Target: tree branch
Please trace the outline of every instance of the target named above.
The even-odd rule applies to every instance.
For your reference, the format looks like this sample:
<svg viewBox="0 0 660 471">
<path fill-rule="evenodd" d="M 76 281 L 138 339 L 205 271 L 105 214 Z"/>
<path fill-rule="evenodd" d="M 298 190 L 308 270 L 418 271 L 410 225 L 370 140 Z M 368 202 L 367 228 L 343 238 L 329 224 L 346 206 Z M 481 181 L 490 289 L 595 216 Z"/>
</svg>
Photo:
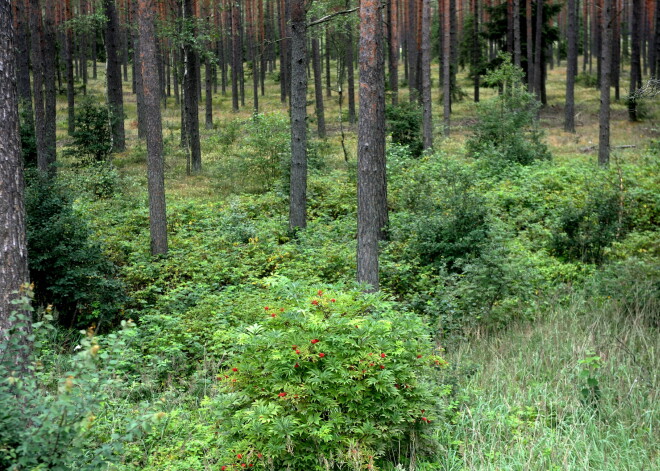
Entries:
<svg viewBox="0 0 660 471">
<path fill-rule="evenodd" d="M 354 12 L 358 10 L 358 7 L 355 8 L 341 11 L 333 13 L 329 15 L 327 15 L 317 20 L 315 20 L 307 24 L 307 27 L 309 27 L 324 23 L 337 16 L 342 15 L 346 15 Z"/>
</svg>

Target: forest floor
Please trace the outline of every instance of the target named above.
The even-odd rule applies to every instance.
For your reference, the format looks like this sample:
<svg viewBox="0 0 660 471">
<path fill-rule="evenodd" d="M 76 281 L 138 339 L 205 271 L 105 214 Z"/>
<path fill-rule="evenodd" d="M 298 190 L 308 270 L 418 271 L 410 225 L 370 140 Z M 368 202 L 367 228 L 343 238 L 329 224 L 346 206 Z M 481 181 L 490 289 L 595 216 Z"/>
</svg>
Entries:
<svg viewBox="0 0 660 471">
<path fill-rule="evenodd" d="M 354 184 L 350 175 L 356 160 L 356 127 L 343 122 L 348 163 L 342 150 L 336 90 L 326 101 L 325 117 L 330 136 L 324 142 L 314 139 L 315 159 L 323 161 L 310 179 L 310 224 L 309 249 L 287 246 L 285 192 L 281 186 L 278 160 L 287 140 L 286 106 L 279 102 L 279 86 L 268 73 L 265 97 L 260 97 L 261 124 L 247 125 L 252 116 L 249 77 L 246 81 L 246 106 L 232 114 L 230 96 L 214 95 L 214 128 L 207 131 L 201 123 L 203 172 L 198 175 L 185 175 L 185 152 L 179 149 L 179 110 L 171 97 L 163 114 L 171 261 L 149 268 L 146 198 L 145 145 L 137 139 L 135 99 L 125 83 L 125 105 L 128 150 L 112 158 L 121 176 L 119 198 L 90 201 L 81 194 L 75 202 L 131 288 L 134 301 L 128 313 L 154 322 L 145 344 L 170 359 L 166 340 L 185 343 L 191 329 L 206 339 L 222 337 L 208 332 L 199 306 L 214 312 L 230 300 L 240 311 L 268 296 L 255 272 L 293 277 L 317 276 L 310 289 L 320 283 L 348 283 L 353 272 Z M 449 366 L 441 379 L 452 386 L 443 426 L 436 431 L 440 449 L 431 460 L 418 462 L 418 470 L 540 470 L 649 471 L 660 468 L 660 367 L 660 337 L 657 327 L 648 323 L 658 314 L 657 284 L 629 272 L 626 281 L 640 291 L 621 298 L 593 295 L 597 267 L 578 264 L 550 265 L 563 276 L 531 308 L 533 315 L 516 316 L 501 329 L 470 327 L 461 338 L 445 345 Z M 168 397 L 171 420 L 152 435 L 132 443 L 120 468 L 154 470 L 219 469 L 203 459 L 213 431 L 204 424 L 203 411 L 196 412 L 206 395 L 177 387 L 175 377 L 162 381 L 162 371 L 146 377 L 133 393 L 140 397 Z M 548 105 L 540 114 L 546 142 L 559 169 L 548 177 L 558 189 L 589 180 L 588 170 L 577 180 L 563 181 L 574 176 L 567 168 L 589 169 L 597 160 L 599 98 L 596 88 L 576 86 L 577 133 L 563 132 L 563 106 L 565 67 L 548 71 Z M 645 103 L 646 118 L 636 123 L 628 122 L 625 101 L 613 102 L 611 127 L 612 167 L 628 173 L 639 161 L 644 173 L 658 165 L 645 161 L 649 146 L 660 138 L 660 101 Z M 451 138 L 441 137 L 442 109 L 437 85 L 433 94 L 436 148 L 443 154 L 461 160 L 470 160 L 463 146 L 474 125 L 475 109 L 469 97 L 453 106 Z M 165 327 L 154 320 L 158 313 L 181 313 L 180 337 L 154 340 Z M 657 274 L 658 244 L 657 231 L 634 248 L 649 252 L 650 271 Z M 58 115 L 58 138 L 66 144 L 66 101 L 60 96 Z M 208 288 L 215 283 L 237 283 L 234 297 L 224 298 Z M 97 80 L 91 82 L 90 93 L 102 100 L 104 72 L 100 66 Z M 310 137 L 315 137 L 313 84 L 310 80 Z M 62 173 L 74 186 L 80 184 L 66 157 Z M 232 243 L 240 255 L 214 260 L 220 251 L 231 251 Z M 645 174 L 651 188 L 660 189 L 658 175 Z M 467 93 L 471 90 L 469 79 L 461 74 L 458 82 Z M 495 91 L 482 88 L 482 101 L 494 96 Z M 396 198 L 405 190 L 395 183 L 393 193 Z M 187 299 L 198 295 L 202 301 L 189 306 Z M 177 360 L 166 366 L 177 375 Z M 509 191 L 506 183 L 497 186 L 499 192 Z M 310 257 L 319 257 L 315 266 L 309 266 Z M 551 258 L 541 248 L 538 257 Z M 533 241 L 536 234 L 530 231 L 525 237 Z M 395 469 L 393 464 L 385 464 L 382 469 Z M 404 88 L 399 99 L 407 99 Z"/>
</svg>

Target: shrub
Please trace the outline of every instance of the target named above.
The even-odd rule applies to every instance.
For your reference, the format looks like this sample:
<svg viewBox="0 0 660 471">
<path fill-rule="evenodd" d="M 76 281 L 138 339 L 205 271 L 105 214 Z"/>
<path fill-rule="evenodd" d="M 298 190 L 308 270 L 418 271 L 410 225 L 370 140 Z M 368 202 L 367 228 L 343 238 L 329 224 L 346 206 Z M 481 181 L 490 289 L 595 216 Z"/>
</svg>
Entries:
<svg viewBox="0 0 660 471">
<path fill-rule="evenodd" d="M 36 137 L 32 115 L 31 104 L 21 103 L 19 110 L 19 114 L 21 146 L 21 152 L 25 168 L 26 167 L 37 167 L 37 152 Z"/>
<path fill-rule="evenodd" d="M 21 329 L 29 320 L 26 316 L 13 313 L 17 329 L 8 332 L 7 338 L 0 338 L 0 401 L 3 406 L 0 410 L 0 468 L 5 470 L 44 469 L 63 471 L 72 469 L 89 471 L 106 468 L 110 462 L 119 462 L 123 444 L 138 437 L 159 415 L 134 415 L 128 420 L 113 424 L 113 434 L 101 440 L 94 440 L 98 416 L 102 416 L 104 404 L 108 402 L 112 390 L 119 386 L 114 369 L 134 331 L 132 323 L 125 322 L 121 331 L 108 337 L 101 343 L 90 333 L 80 340 L 78 353 L 69 357 L 61 373 L 52 368 L 54 329 L 47 321 L 33 324 L 34 347 L 28 357 L 30 373 L 19 376 L 15 373 L 14 354 L 24 346 Z M 29 300 L 25 298 L 23 304 L 29 307 Z"/>
<path fill-rule="evenodd" d="M 422 112 L 421 107 L 417 104 L 406 101 L 402 101 L 397 105 L 387 105 L 386 110 L 386 117 L 388 129 L 392 136 L 392 140 L 393 144 L 408 145 L 413 156 L 418 156 L 422 153 L 423 146 L 421 129 L 422 123 Z"/>
<path fill-rule="evenodd" d="M 55 181 L 40 175 L 29 177 L 26 195 L 27 228 L 30 277 L 35 284 L 36 301 L 41 304 L 53 304 L 60 313 L 59 322 L 68 327 L 88 327 L 92 322 L 98 325 L 116 320 L 125 298 L 123 286 L 115 277 L 115 267 L 106 259 L 100 246 L 90 241 L 90 231 L 86 224 L 74 211 L 68 195 Z"/>
<path fill-rule="evenodd" d="M 278 305 L 264 307 L 263 321 L 240 329 L 235 340 L 241 348 L 219 377 L 221 393 L 217 405 L 224 431 L 233 445 L 225 454 L 225 465 L 238 466 L 257 464 L 274 469 L 319 470 L 340 469 L 376 469 L 388 451 L 415 443 L 420 454 L 434 444 L 432 435 L 439 412 L 437 403 L 444 389 L 432 384 L 433 368 L 445 362 L 435 354 L 425 327 L 415 315 L 396 311 L 393 305 L 374 295 L 364 295 L 357 292 L 331 294 L 320 291 L 313 297 L 300 296 L 298 306 L 281 311 Z"/>
<path fill-rule="evenodd" d="M 552 238 L 551 247 L 555 254 L 566 259 L 599 264 L 603 262 L 605 250 L 623 231 L 623 215 L 619 195 L 616 191 L 598 190 L 591 193 L 582 207 L 572 204 L 564 209 Z"/>
<path fill-rule="evenodd" d="M 92 162 L 99 162 L 103 161 L 108 157 L 112 150 L 112 137 L 110 125 L 112 119 L 118 119 L 112 116 L 107 106 L 97 104 L 93 98 L 89 97 L 81 102 L 76 110 L 75 119 L 75 130 L 72 136 L 72 143 L 70 148 L 65 152 L 68 154 L 78 158 L 80 163 L 84 164 Z"/>
<path fill-rule="evenodd" d="M 486 83 L 502 86 L 502 93 L 490 100 L 480 102 L 477 106 L 477 121 L 474 127 L 473 135 L 469 137 L 466 144 L 468 151 L 473 157 L 482 159 L 483 165 L 490 173 L 497 174 L 512 164 L 528 165 L 537 160 L 546 160 L 551 158 L 548 148 L 542 140 L 543 134 L 538 124 L 537 113 L 540 105 L 533 94 L 529 93 L 522 82 L 523 71 L 511 63 L 510 56 L 505 55 L 502 65 L 487 75 L 484 79 Z"/>
</svg>

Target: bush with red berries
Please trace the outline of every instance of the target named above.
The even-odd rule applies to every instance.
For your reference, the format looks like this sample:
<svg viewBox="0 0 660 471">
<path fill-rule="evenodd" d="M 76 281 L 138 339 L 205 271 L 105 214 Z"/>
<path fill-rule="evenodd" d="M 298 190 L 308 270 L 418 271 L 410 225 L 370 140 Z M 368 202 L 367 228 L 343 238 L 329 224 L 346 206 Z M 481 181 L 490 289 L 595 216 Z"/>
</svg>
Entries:
<svg viewBox="0 0 660 471">
<path fill-rule="evenodd" d="M 241 351 L 229 361 L 219 378 L 219 391 L 215 404 L 224 437 L 243 456 L 261 456 L 260 460 L 252 460 L 257 468 L 303 470 L 354 469 L 379 469 L 393 450 L 400 456 L 406 449 L 419 451 L 433 448 L 433 431 L 441 414 L 439 400 L 447 391 L 437 385 L 436 370 L 445 364 L 430 339 L 427 326 L 414 314 L 396 311 L 395 305 L 380 295 L 353 292 L 331 295 L 319 291 L 272 317 L 266 314 L 262 322 L 244 328 L 235 337 Z M 234 461 L 225 466 L 240 466 L 247 461 Z"/>
</svg>

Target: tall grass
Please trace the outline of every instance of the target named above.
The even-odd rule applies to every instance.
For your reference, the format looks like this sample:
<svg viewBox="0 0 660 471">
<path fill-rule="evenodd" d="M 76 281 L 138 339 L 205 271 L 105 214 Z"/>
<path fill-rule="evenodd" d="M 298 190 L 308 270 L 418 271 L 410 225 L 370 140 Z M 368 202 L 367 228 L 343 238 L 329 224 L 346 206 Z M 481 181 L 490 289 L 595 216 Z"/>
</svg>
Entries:
<svg viewBox="0 0 660 471">
<path fill-rule="evenodd" d="M 660 413 L 658 368 L 660 356 L 660 336 L 657 328 L 647 324 L 657 310 L 657 299 L 648 297 L 632 312 L 622 304 L 611 299 L 600 301 L 573 294 L 569 302 L 555 308 L 533 324 L 518 325 L 506 331 L 466 343 L 448 356 L 450 362 L 458 366 L 457 409 L 453 424 L 457 438 L 453 448 L 464 458 L 458 461 L 447 454 L 445 469 L 496 470 L 645 470 L 660 469 Z M 593 357 L 599 366 L 591 373 L 600 392 L 587 402 L 581 390 L 588 389 L 587 379 L 579 373 L 589 367 L 584 360 Z"/>
</svg>

